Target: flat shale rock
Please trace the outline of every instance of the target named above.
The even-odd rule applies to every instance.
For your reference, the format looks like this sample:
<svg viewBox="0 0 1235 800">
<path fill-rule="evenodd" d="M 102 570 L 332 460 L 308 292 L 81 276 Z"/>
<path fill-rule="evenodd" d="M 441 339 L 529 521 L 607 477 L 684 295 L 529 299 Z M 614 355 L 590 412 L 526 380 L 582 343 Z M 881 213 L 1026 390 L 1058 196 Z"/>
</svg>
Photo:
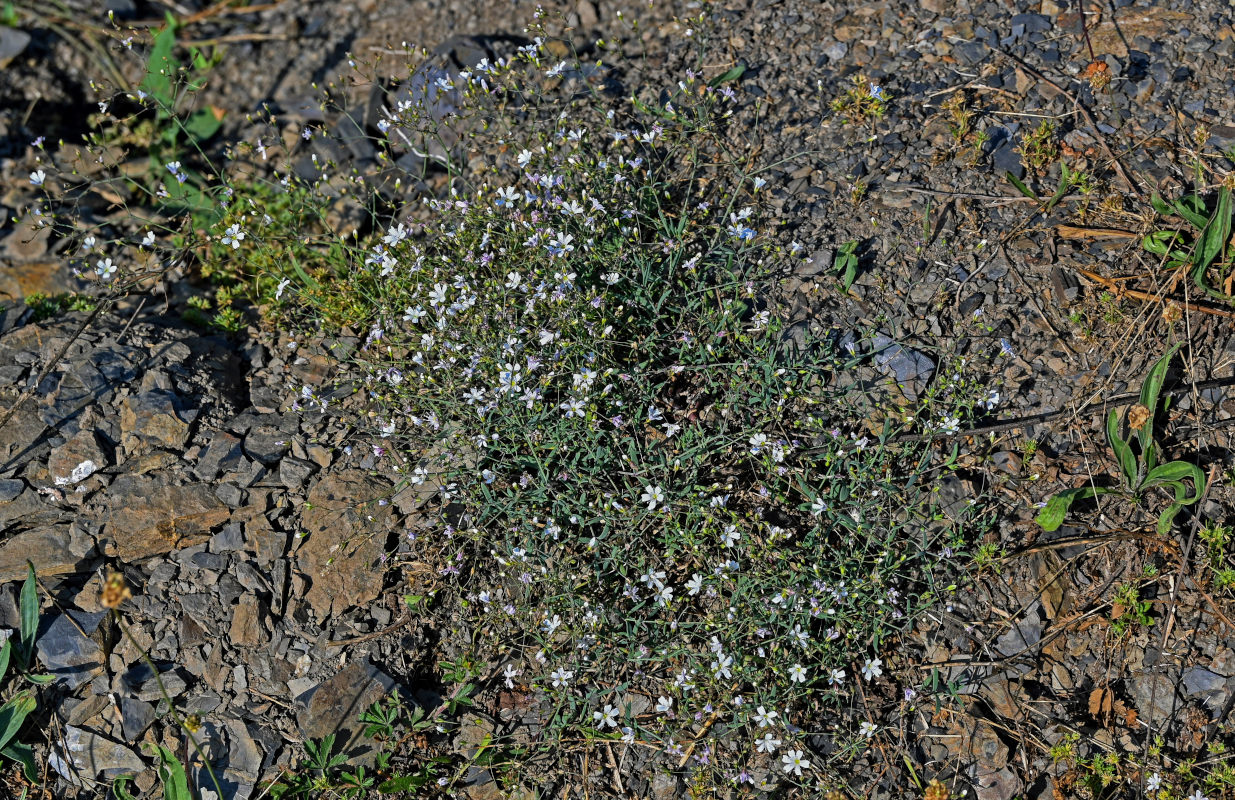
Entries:
<svg viewBox="0 0 1235 800">
<path fill-rule="evenodd" d="M 79 774 L 90 777 L 100 777 L 107 781 L 121 775 L 138 773 L 146 767 L 141 758 L 131 749 L 125 745 L 84 729 L 68 725 L 64 729 L 63 750 L 59 748 L 50 757 L 51 767 L 63 777 L 73 783 L 80 782 Z"/>
<path fill-rule="evenodd" d="M 213 528 L 228 522 L 230 511 L 216 496 L 208 484 L 193 484 L 182 486 L 162 485 L 157 478 L 146 476 L 122 475 L 108 488 L 102 518 L 104 522 L 103 537 L 108 554 L 113 554 L 125 562 L 133 562 L 209 541 Z"/>
<path fill-rule="evenodd" d="M 305 539 L 296 553 L 298 569 L 312 582 L 304 597 L 320 621 L 339 615 L 350 606 L 364 606 L 378 596 L 383 584 L 383 573 L 378 564 L 384 551 L 388 527 L 391 521 L 390 507 L 369 503 L 388 491 L 388 484 L 359 470 L 350 470 L 325 476 L 315 483 L 309 493 L 301 521 Z"/>
<path fill-rule="evenodd" d="M 388 694 L 396 685 L 395 680 L 372 665 L 365 660 L 353 661 L 329 679 L 296 698 L 298 728 L 305 739 L 319 739 L 330 733 L 336 734 L 336 748 L 347 752 L 360 738 L 361 732 L 357 720 L 360 714 Z"/>
</svg>

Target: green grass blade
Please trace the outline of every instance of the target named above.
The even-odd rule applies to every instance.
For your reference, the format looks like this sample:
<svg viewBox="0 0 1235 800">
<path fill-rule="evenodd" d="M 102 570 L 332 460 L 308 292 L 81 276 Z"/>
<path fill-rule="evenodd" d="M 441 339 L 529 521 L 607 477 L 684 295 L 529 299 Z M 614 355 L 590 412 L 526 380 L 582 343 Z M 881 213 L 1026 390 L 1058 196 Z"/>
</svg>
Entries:
<svg viewBox="0 0 1235 800">
<path fill-rule="evenodd" d="M 22 726 L 27 716 L 35 710 L 37 703 L 33 696 L 26 692 L 22 692 L 11 699 L 0 708 L 0 749 L 4 748 L 16 735 Z"/>
<path fill-rule="evenodd" d="M 1009 171 L 1005 171 L 1005 178 L 1019 191 L 1026 197 L 1036 201 L 1040 198 L 1024 183 Z"/>
<path fill-rule="evenodd" d="M 1141 390 L 1140 401 L 1149 411 L 1149 416 L 1137 432 L 1143 451 L 1151 441 L 1155 420 L 1159 397 L 1165 378 L 1171 360 L 1181 347 L 1183 343 L 1175 343 L 1153 366 Z"/>
<path fill-rule="evenodd" d="M 35 638 L 37 634 L 39 615 L 36 574 L 32 562 L 27 561 L 28 574 L 20 592 L 20 623 L 21 627 L 20 636 L 23 667 L 29 664 L 33 655 Z"/>
</svg>

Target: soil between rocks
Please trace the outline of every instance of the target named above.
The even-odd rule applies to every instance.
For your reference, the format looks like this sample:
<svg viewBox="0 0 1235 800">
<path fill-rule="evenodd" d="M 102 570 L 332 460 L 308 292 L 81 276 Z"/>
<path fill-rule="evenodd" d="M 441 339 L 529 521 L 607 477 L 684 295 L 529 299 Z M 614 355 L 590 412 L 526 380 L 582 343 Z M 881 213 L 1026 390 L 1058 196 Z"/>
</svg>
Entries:
<svg viewBox="0 0 1235 800">
<path fill-rule="evenodd" d="M 1234 170 L 1235 102 L 1229 67 L 1235 44 L 1231 8 L 1212 1 L 1085 6 L 1087 37 L 1113 79 L 1099 92 L 1078 76 L 1091 60 L 1078 6 L 1050 3 L 747 2 L 648 5 L 585 2 L 567 7 L 578 48 L 599 37 L 624 42 L 623 86 L 674 86 L 694 60 L 684 15 L 712 14 L 718 35 L 704 59 L 715 69 L 747 63 L 738 133 L 757 144 L 785 235 L 809 248 L 813 266 L 786 278 L 779 299 L 793 323 L 844 332 L 874 326 L 884 332 L 889 404 L 912 403 L 946 358 L 965 357 L 971 375 L 1000 393 L 991 421 L 1050 415 L 1044 420 L 960 438 L 962 478 L 940 488 L 962 502 L 982 496 L 1000 512 L 991 545 L 1009 557 L 980 573 L 951 606 L 928 613 L 866 698 L 866 711 L 882 730 L 845 780 L 855 797 L 920 797 L 909 770 L 988 800 L 1081 796 L 1079 776 L 1049 754 L 1070 733 L 1081 733 L 1080 754 L 1136 751 L 1157 732 L 1177 756 L 1215 761 L 1210 744 L 1235 745 L 1229 721 L 1235 697 L 1235 606 L 1208 590 L 1187 517 L 1163 538 L 1137 509 L 1089 508 L 1049 535 L 1033 524 L 1034 504 L 1095 474 L 1113 474 L 1100 426 L 1111 398 L 1133 391 L 1169 341 L 1187 340 L 1185 370 L 1172 372 L 1171 387 L 1232 376 L 1235 346 L 1231 320 L 1190 306 L 1172 329 L 1157 304 L 1120 295 L 1094 278 L 1156 274 L 1139 243 L 1153 191 L 1172 198 L 1193 184 L 1191 161 L 1199 151 L 1220 171 Z M 207 334 L 182 322 L 173 286 L 166 295 L 130 299 L 84 328 L 80 311 L 37 323 L 20 302 L 0 317 L 0 437 L 0 627 L 17 627 L 16 588 L 31 558 L 51 598 L 40 633 L 39 662 L 59 679 L 47 692 L 46 796 L 101 795 L 98 780 L 151 765 L 133 744 L 144 739 L 180 748 L 150 671 L 131 642 L 113 630 L 97 599 L 103 564 L 119 565 L 139 592 L 126 608 L 134 642 L 149 651 L 180 711 L 203 716 L 202 736 L 232 798 L 258 797 L 258 785 L 292 763 L 298 742 L 330 732 L 357 739 L 356 713 L 394 685 L 428 708 L 443 700 L 433 664 L 453 652 L 442 621 L 407 616 L 400 599 L 411 577 L 369 570 L 385 543 L 378 535 L 340 558 L 329 533 L 348 528 L 349 503 L 390 489 L 371 475 L 374 452 L 345 418 L 298 406 L 295 386 L 324 386 L 335 370 L 325 342 L 298 342 L 254 330 L 239 339 Z M 520 36 L 535 6 L 516 2 L 281 3 L 202 16 L 184 35 L 228 44 L 202 99 L 229 112 L 220 139 L 253 139 L 244 115 L 267 105 L 290 127 L 341 124 L 315 110 L 312 82 L 344 81 L 349 62 L 420 46 L 488 47 L 480 37 Z M 65 25 L 70 11 L 105 26 L 99 12 L 69 6 L 0 30 L 0 208 L 0 291 L 9 298 L 79 288 L 62 245 L 25 225 L 36 136 L 72 145 L 95 98 L 88 80 L 99 66 Z M 1231 519 L 1231 389 L 1181 391 L 1166 429 L 1171 453 L 1203 463 L 1213 479 L 1197 519 Z M 1042 214 L 1004 179 L 1008 170 L 1045 197 L 1053 193 L 1060 169 L 1027 170 L 1017 149 L 1041 120 L 1055 121 L 1068 165 L 1093 174 L 1096 187 Z M 516 729 L 526 711 L 489 675 L 465 731 L 442 747 L 466 752 L 475 730 Z M 1155 625 L 1117 636 L 1111 596 L 1118 583 L 1143 578 L 1148 564 Z M 872 124 L 844 124 L 829 107 L 860 74 L 890 96 L 888 116 Z M 680 778 L 633 757 L 621 779 L 628 796 L 686 797 Z M 602 796 L 615 790 L 595 763 L 586 774 L 543 776 L 541 796 Z M 860 274 L 849 295 L 837 289 L 830 267 L 837 247 L 860 241 Z M 416 495 L 399 495 L 369 524 L 392 534 L 418 509 Z M 959 94 L 986 139 L 956 139 L 945 103 Z M 160 3 L 110 2 L 125 25 L 161 18 Z M 481 770 L 461 790 L 469 797 L 500 796 Z M 1151 295 L 1167 282 L 1148 277 L 1135 285 Z M 155 776 L 145 768 L 136 786 L 150 793 Z M 205 10 L 186 0 L 173 11 L 189 15 Z M 364 167 L 364 151 L 342 154 Z"/>
</svg>

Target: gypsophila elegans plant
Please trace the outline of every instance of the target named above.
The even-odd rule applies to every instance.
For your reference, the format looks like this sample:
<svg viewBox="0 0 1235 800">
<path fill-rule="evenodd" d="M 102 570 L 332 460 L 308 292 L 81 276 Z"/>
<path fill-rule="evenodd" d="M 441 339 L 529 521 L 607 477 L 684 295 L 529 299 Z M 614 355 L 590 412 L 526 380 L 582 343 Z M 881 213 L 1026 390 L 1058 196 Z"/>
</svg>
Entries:
<svg viewBox="0 0 1235 800">
<path fill-rule="evenodd" d="M 861 727 L 854 709 L 863 685 L 890 679 L 891 644 L 923 607 L 954 588 L 936 580 L 966 523 L 939 514 L 926 482 L 932 455 L 927 445 L 894 443 L 894 425 L 868 435 L 861 426 L 870 408 L 860 389 L 835 389 L 832 378 L 861 360 L 822 338 L 791 346 L 769 294 L 775 272 L 800 248 L 782 249 L 760 202 L 767 179 L 725 132 L 726 117 L 745 100 L 738 89 L 693 70 L 659 100 L 651 92 L 632 107 L 585 89 L 589 65 L 556 54 L 540 39 L 507 60 L 460 76 L 468 114 L 483 120 L 447 197 L 427 200 L 414 218 L 392 220 L 348 277 L 290 286 L 282 301 L 311 309 L 341 292 L 368 305 L 350 366 L 378 438 L 373 460 L 421 504 L 424 515 L 385 563 L 434 567 L 417 605 L 449 610 L 451 647 L 490 667 L 490 682 L 532 699 L 541 723 L 528 763 L 559 766 L 600 745 L 653 750 L 698 785 L 809 785 L 830 766 L 807 740 L 818 732 L 844 741 L 843 758 L 871 744 L 879 729 Z M 321 391 L 305 386 L 302 403 L 321 403 Z M 404 129 L 423 107 L 398 110 Z M 737 746 L 721 763 L 718 748 Z"/>
</svg>

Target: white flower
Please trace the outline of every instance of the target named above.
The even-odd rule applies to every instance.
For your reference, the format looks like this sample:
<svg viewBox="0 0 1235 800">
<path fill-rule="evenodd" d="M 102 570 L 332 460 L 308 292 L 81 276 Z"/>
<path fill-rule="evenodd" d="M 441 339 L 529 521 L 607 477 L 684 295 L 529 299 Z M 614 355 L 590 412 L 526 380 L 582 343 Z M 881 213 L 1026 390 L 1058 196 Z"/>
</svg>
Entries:
<svg viewBox="0 0 1235 800">
<path fill-rule="evenodd" d="M 436 308 L 445 302 L 448 289 L 447 285 L 441 283 L 437 283 L 429 295 L 431 305 Z"/>
<path fill-rule="evenodd" d="M 832 669 L 828 678 L 829 685 L 838 686 L 844 682 L 845 673 L 843 669 Z"/>
<path fill-rule="evenodd" d="M 635 734 L 632 728 L 628 727 L 624 727 L 621 729 L 623 734 L 622 739 L 623 743 L 633 744 L 635 741 Z"/>
<path fill-rule="evenodd" d="M 583 405 L 583 400 L 578 398 L 571 398 L 560 404 L 559 408 L 567 413 L 564 415 L 568 418 L 577 417 L 581 418 L 585 416 Z"/>
<path fill-rule="evenodd" d="M 531 152 L 525 149 L 518 156 L 517 160 L 520 167 L 526 167 L 530 162 L 533 156 Z"/>
<path fill-rule="evenodd" d="M 976 405 L 986 410 L 992 410 L 999 404 L 1001 399 L 998 390 L 991 389 L 984 399 L 977 402 Z"/>
<path fill-rule="evenodd" d="M 943 433 L 955 433 L 959 431 L 960 427 L 959 418 L 954 416 L 950 417 L 945 416 L 940 425 L 939 431 Z"/>
<path fill-rule="evenodd" d="M 1200 789 L 1197 789 L 1193 795 L 1189 796 L 1188 800 L 1208 800 L 1207 796 L 1202 793 Z"/>
<path fill-rule="evenodd" d="M 668 586 L 662 586 L 656 591 L 657 606 L 664 606 L 672 601 L 674 590 Z"/>
<path fill-rule="evenodd" d="M 648 504 L 648 511 L 654 511 L 657 505 L 665 502 L 665 493 L 660 485 L 645 487 L 640 499 L 640 501 Z"/>
<path fill-rule="evenodd" d="M 276 299 L 280 299 L 284 291 L 291 282 L 291 280 L 287 278 L 283 278 L 279 283 L 276 290 L 275 297 Z"/>
<path fill-rule="evenodd" d="M 96 274 L 103 280 L 109 280 L 114 274 L 117 268 L 113 263 L 111 258 L 105 258 L 97 262 L 96 267 Z"/>
<path fill-rule="evenodd" d="M 762 706 L 758 706 L 754 718 L 761 728 L 767 727 L 775 722 L 775 718 L 778 716 L 778 712 L 774 710 L 767 710 Z"/>
<path fill-rule="evenodd" d="M 403 223 L 399 223 L 398 225 L 390 227 L 382 240 L 387 246 L 394 247 L 408 237 L 409 231 Z"/>
<path fill-rule="evenodd" d="M 413 323 L 418 323 L 420 319 L 424 317 L 426 313 L 421 306 L 406 307 L 403 319 L 405 321 L 409 321 Z"/>
<path fill-rule="evenodd" d="M 696 572 L 687 583 L 686 587 L 690 596 L 695 596 L 700 592 L 703 582 L 703 577 Z"/>
<path fill-rule="evenodd" d="M 1156 772 L 1147 778 L 1146 783 L 1146 789 L 1151 792 L 1154 792 L 1158 790 L 1161 784 L 1161 776 Z"/>
<path fill-rule="evenodd" d="M 801 664 L 795 664 L 789 669 L 791 681 L 799 683 L 804 683 L 806 680 L 806 670 Z"/>
<path fill-rule="evenodd" d="M 507 664 L 503 672 L 507 689 L 514 689 L 513 678 L 521 675 L 521 671 L 516 669 L 513 664 Z"/>
<path fill-rule="evenodd" d="M 881 668 L 883 661 L 879 658 L 867 659 L 862 670 L 863 676 L 867 682 L 871 681 L 874 677 L 880 677 L 883 673 Z"/>
<path fill-rule="evenodd" d="M 749 443 L 751 445 L 750 452 L 753 455 L 757 455 L 761 452 L 762 448 L 767 442 L 767 435 L 760 433 L 754 435 L 750 438 Z"/>
<path fill-rule="evenodd" d="M 92 235 L 88 235 L 83 239 L 82 248 L 82 252 L 88 252 L 93 249 L 96 243 L 96 238 Z"/>
<path fill-rule="evenodd" d="M 865 738 L 868 739 L 872 738 L 878 729 L 877 726 L 869 722 L 861 722 L 859 733 Z"/>
<path fill-rule="evenodd" d="M 741 538 L 736 526 L 728 525 L 723 530 L 721 537 L 722 544 L 727 548 L 731 548 Z"/>
<path fill-rule="evenodd" d="M 507 281 L 505 285 L 506 289 L 511 290 L 516 289 L 521 282 L 522 278 L 521 274 L 514 271 L 512 271 L 507 274 Z"/>
<path fill-rule="evenodd" d="M 773 734 L 769 733 L 756 740 L 756 751 L 764 753 L 772 753 L 782 744 L 782 740 L 774 738 Z"/>
<path fill-rule="evenodd" d="M 153 231 L 147 231 L 142 241 L 141 245 L 144 247 L 149 248 L 153 246 L 156 240 L 156 237 Z"/>
<path fill-rule="evenodd" d="M 230 244 L 233 249 L 238 249 L 241 241 L 245 238 L 246 234 L 241 230 L 239 224 L 237 223 L 230 226 L 225 232 L 221 239 L 221 243 L 225 245 Z"/>
<path fill-rule="evenodd" d="M 552 685 L 556 688 L 566 686 L 568 682 L 573 676 L 573 671 L 565 670 L 564 668 L 560 668 L 549 675 L 552 679 Z"/>
<path fill-rule="evenodd" d="M 782 757 L 783 768 L 786 773 L 792 773 L 797 776 L 801 776 L 803 769 L 810 769 L 810 764 L 809 759 L 804 757 L 803 751 L 799 750 L 790 750 L 787 754 Z"/>
<path fill-rule="evenodd" d="M 673 704 L 672 698 L 661 696 L 658 699 L 658 703 L 656 707 L 656 711 L 662 713 L 670 711 Z"/>
<path fill-rule="evenodd" d="M 29 180 L 35 186 L 43 186 L 46 176 L 46 174 L 44 170 L 40 169 L 30 173 Z"/>
<path fill-rule="evenodd" d="M 731 669 L 733 662 L 733 656 L 728 656 L 718 653 L 717 661 L 712 662 L 711 667 L 715 678 L 723 677 L 728 678 L 732 678 Z"/>
<path fill-rule="evenodd" d="M 603 711 L 597 711 L 593 713 L 593 717 L 600 728 L 609 727 L 616 727 L 619 710 L 610 704 L 606 704 Z"/>
<path fill-rule="evenodd" d="M 828 508 L 827 504 L 820 498 L 816 498 L 810 508 L 811 512 L 813 516 L 819 516 L 822 512 Z"/>
</svg>

